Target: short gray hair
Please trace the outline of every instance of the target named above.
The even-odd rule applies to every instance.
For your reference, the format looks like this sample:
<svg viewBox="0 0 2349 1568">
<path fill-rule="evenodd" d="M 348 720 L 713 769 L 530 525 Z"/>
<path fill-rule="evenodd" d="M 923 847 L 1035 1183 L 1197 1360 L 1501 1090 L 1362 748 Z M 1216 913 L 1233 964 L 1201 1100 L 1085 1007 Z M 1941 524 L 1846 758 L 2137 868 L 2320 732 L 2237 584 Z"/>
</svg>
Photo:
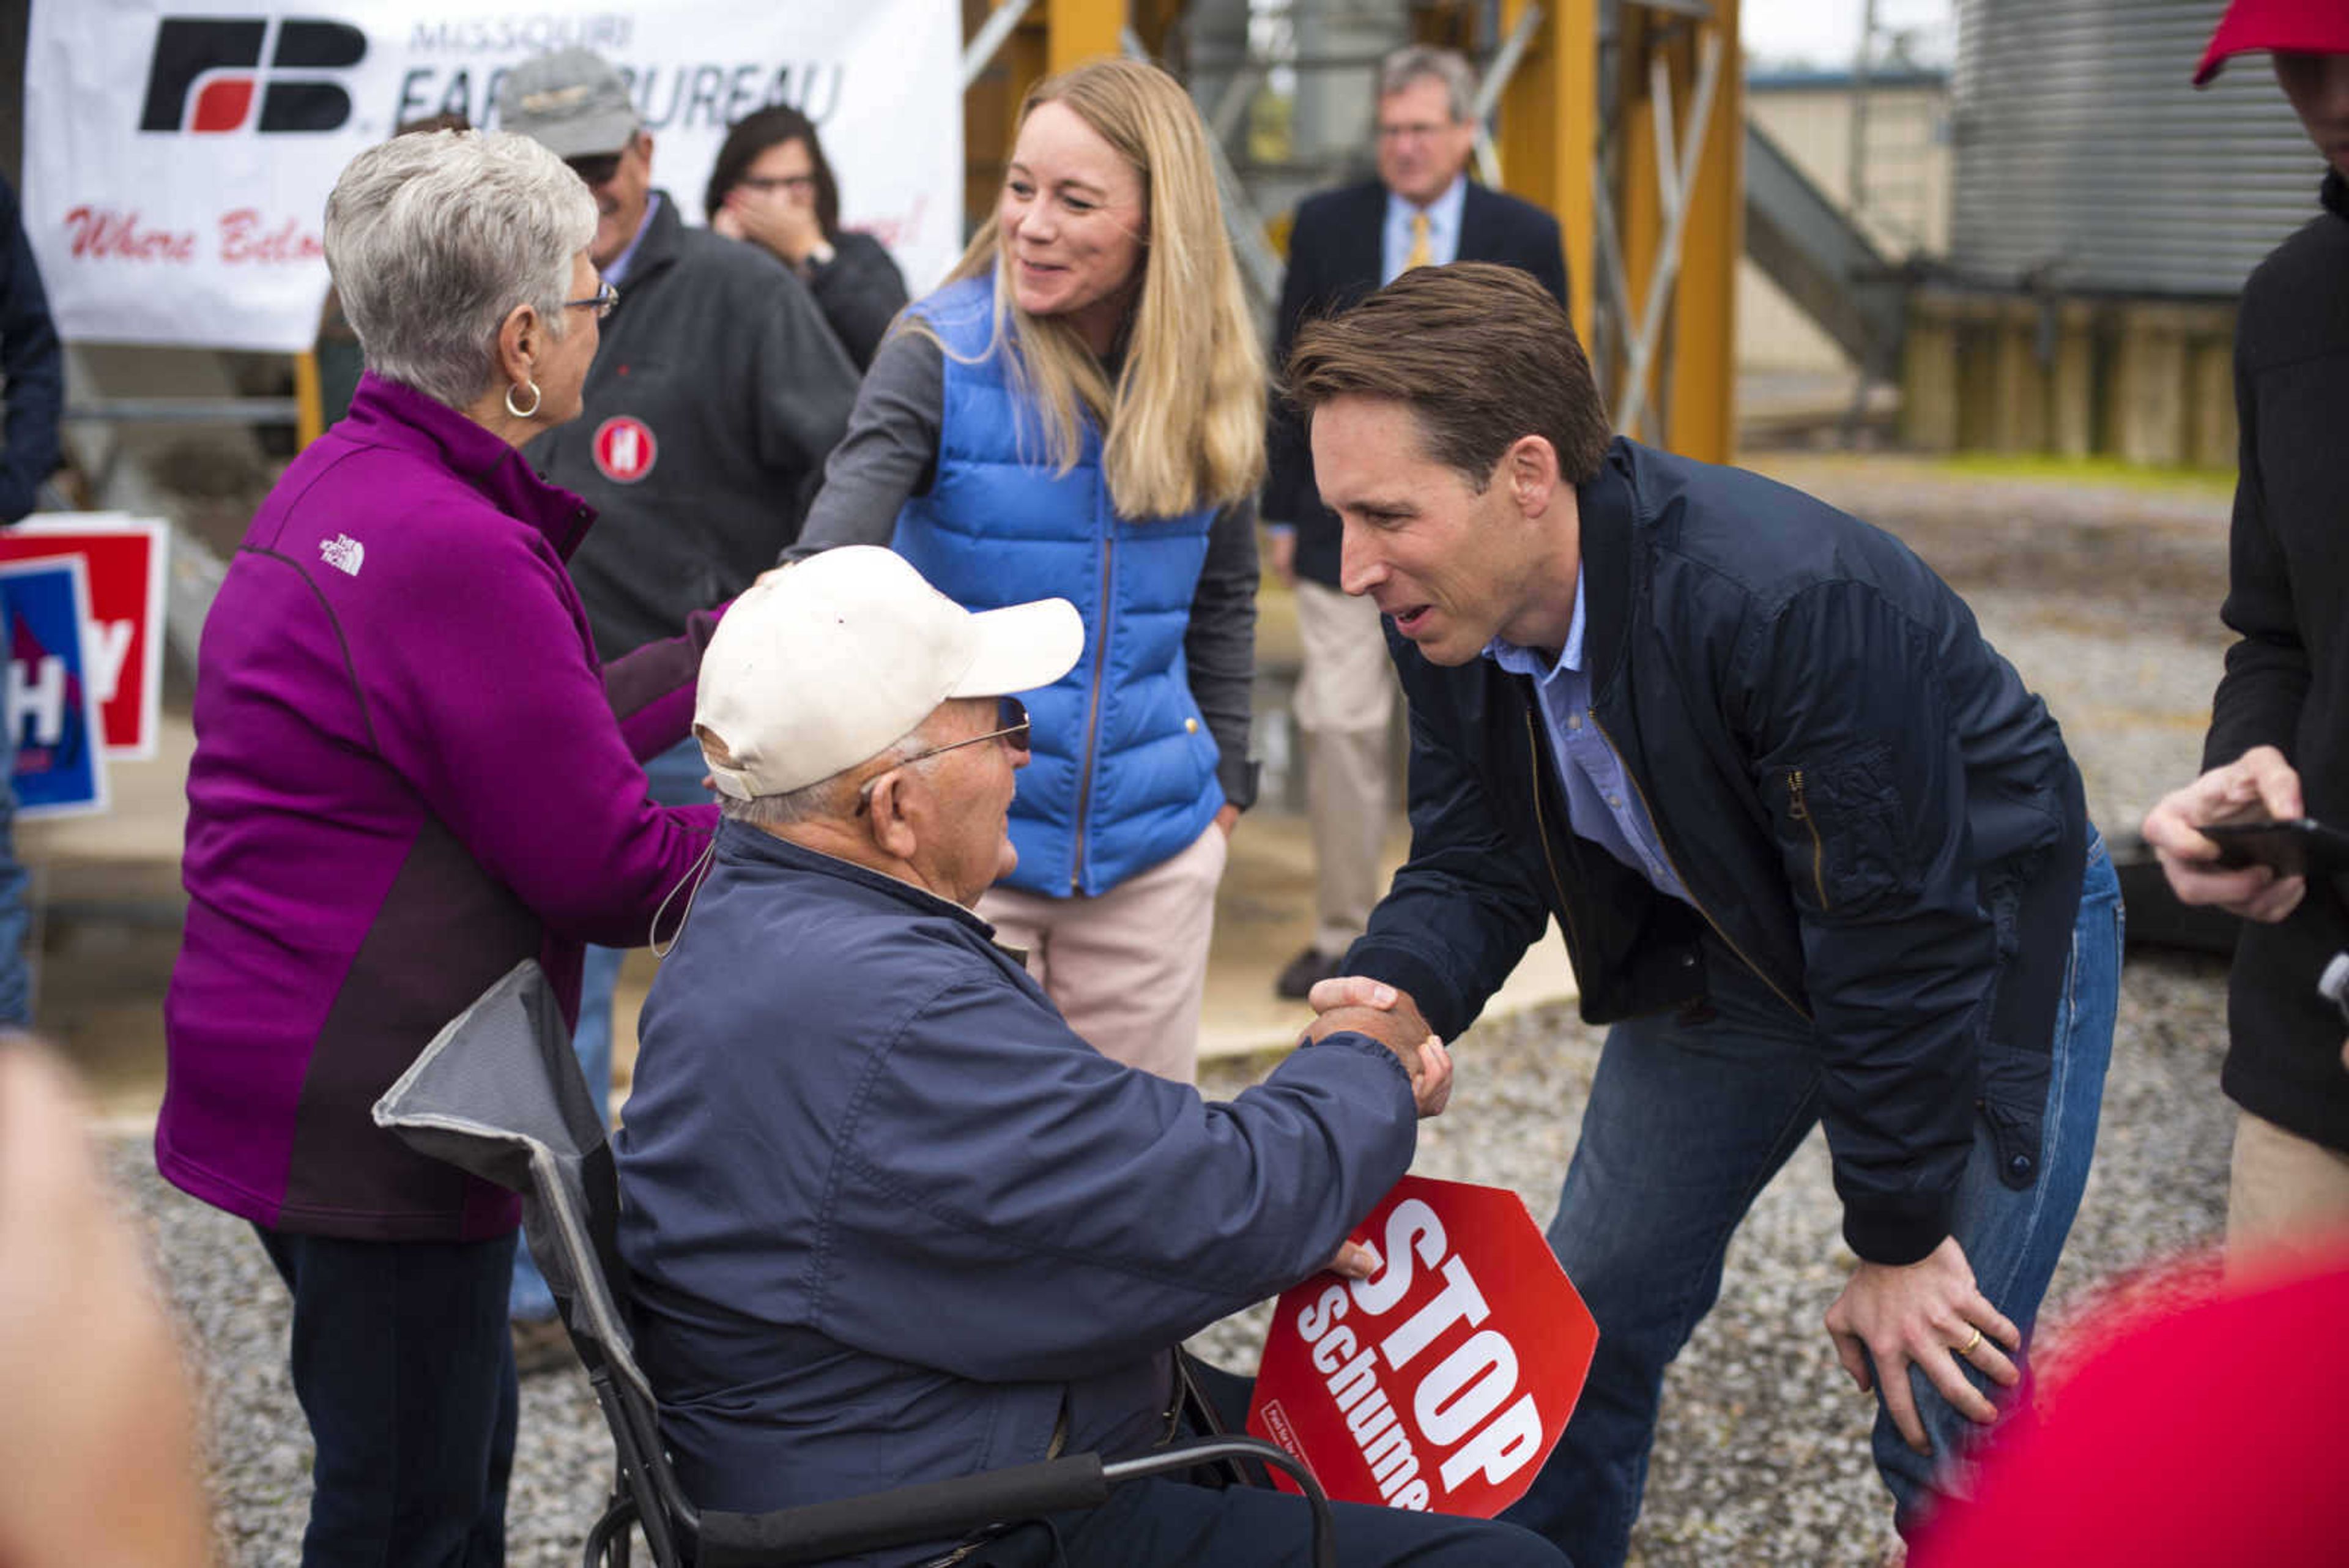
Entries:
<svg viewBox="0 0 2349 1568">
<path fill-rule="evenodd" d="M 1476 74 L 1463 55 L 1454 49 L 1415 44 L 1391 52 L 1381 62 L 1378 93 L 1381 99 L 1401 92 L 1420 79 L 1436 79 L 1445 86 L 1450 117 L 1454 123 L 1464 123 L 1472 119 L 1477 87 Z"/>
<path fill-rule="evenodd" d="M 718 796 L 721 817 L 772 832 L 814 821 L 852 815 L 855 794 L 845 782 L 857 771 L 878 760 L 894 766 L 929 748 L 929 742 L 918 727 L 874 757 L 795 790 L 743 800 L 721 794 Z"/>
<path fill-rule="evenodd" d="M 496 335 L 516 306 L 531 305 L 556 338 L 564 335 L 574 255 L 591 243 L 598 222 L 594 199 L 578 175 L 540 143 L 522 136 L 497 131 L 440 131 L 400 136 L 359 154 L 345 168 L 327 201 L 323 239 L 329 272 L 371 371 L 454 408 L 467 407 L 496 379 Z"/>
</svg>

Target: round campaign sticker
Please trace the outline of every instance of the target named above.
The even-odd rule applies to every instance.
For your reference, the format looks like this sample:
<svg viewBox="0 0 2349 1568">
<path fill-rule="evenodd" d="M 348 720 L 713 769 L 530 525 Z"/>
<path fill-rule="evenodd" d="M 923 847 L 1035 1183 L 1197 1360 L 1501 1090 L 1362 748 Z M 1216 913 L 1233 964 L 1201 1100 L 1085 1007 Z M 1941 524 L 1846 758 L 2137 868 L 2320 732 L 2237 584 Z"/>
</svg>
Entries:
<svg viewBox="0 0 2349 1568">
<path fill-rule="evenodd" d="M 606 479 L 618 483 L 634 483 L 653 471 L 658 448 L 652 431 L 640 421 L 631 416 L 619 416 L 605 421 L 595 432 L 594 446 L 596 465 Z"/>
</svg>

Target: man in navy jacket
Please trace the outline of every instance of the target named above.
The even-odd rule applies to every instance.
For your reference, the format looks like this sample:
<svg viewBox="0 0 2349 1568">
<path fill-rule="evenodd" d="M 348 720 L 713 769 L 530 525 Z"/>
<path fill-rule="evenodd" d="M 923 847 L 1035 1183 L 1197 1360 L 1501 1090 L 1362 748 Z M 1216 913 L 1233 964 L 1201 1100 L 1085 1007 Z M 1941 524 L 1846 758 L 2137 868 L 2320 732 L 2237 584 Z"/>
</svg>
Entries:
<svg viewBox="0 0 2349 1568">
<path fill-rule="evenodd" d="M 696 724 L 725 812 L 711 868 L 647 1002 L 634 1094 L 616 1147 L 624 1207 L 619 1240 L 641 1303 L 638 1345 L 685 1487 L 701 1507 L 756 1512 L 1087 1450 L 1124 1458 L 1165 1442 L 1176 1425 L 1175 1347 L 1185 1336 L 1319 1270 L 1411 1162 L 1417 1114 L 1440 1110 L 1450 1079 L 1444 1049 L 1397 1015 L 1358 1008 L 1330 1012 L 1267 1081 L 1226 1105 L 1104 1057 L 1079 1038 L 970 906 L 1015 860 L 1005 821 L 1027 735 L 1024 708 L 998 695 L 1050 684 L 1079 657 L 1083 624 L 1064 600 L 968 613 L 885 548 L 848 545 L 790 567 L 737 598 L 704 656 Z M 1121 1486 L 1107 1504 L 1050 1521 L 1071 1566 L 1301 1563 L 1307 1513 L 1296 1496 L 1164 1480 Z M 1351 1564 L 1558 1564 L 1554 1548 L 1510 1526 L 1341 1504 L 1340 1556 Z M 1030 1562 L 1009 1537 L 960 1562 Z M 1334 1266 L 1367 1275 L 1373 1261 L 1350 1245 Z"/>
<path fill-rule="evenodd" d="M 1382 65 L 1377 107 L 1377 179 L 1310 197 L 1296 213 L 1278 317 L 1275 364 L 1284 362 L 1305 322 L 1345 308 L 1411 266 L 1474 259 L 1520 266 L 1563 306 L 1568 286 L 1559 224 L 1543 209 L 1468 181 L 1466 170 L 1475 138 L 1473 72 L 1455 51 L 1413 46 L 1391 55 Z M 1377 877 L 1390 807 L 1388 732 L 1394 692 L 1374 607 L 1340 591 L 1338 518 L 1320 504 L 1302 423 L 1277 397 L 1271 406 L 1262 514 L 1270 527 L 1269 558 L 1294 592 L 1304 662 L 1293 708 L 1305 742 L 1316 868 L 1316 935 L 1277 981 L 1280 994 L 1300 1000 L 1361 934 L 1379 889 Z"/>
<path fill-rule="evenodd" d="M 1412 857 L 1316 1005 L 1363 1000 L 1371 980 L 1393 988 L 1445 1039 L 1464 1029 L 1554 914 L 1564 930 L 1588 1021 L 1612 1024 L 1549 1238 L 1601 1329 L 1592 1375 L 1559 1449 L 1513 1517 L 1540 1528 L 1585 1568 L 1620 1562 L 1636 1515 L 1663 1371 L 1717 1295 L 1727 1242 L 1751 1199 L 1816 1124 L 1824 1122 L 1855 1270 L 1826 1321 L 1846 1370 L 1881 1397 L 1874 1450 L 1905 1531 L 1919 1522 L 1949 1461 L 1995 1413 L 1988 1390 L 2016 1385 L 2023 1345 L 2085 1182 L 2117 992 L 2118 891 L 2055 723 L 1948 587 L 1898 541 L 1783 485 L 1612 439 L 1583 353 L 1557 304 L 1516 269 L 1469 264 L 1409 274 L 1345 315 L 1306 329 L 1288 367 L 1291 393 L 1308 414 L 1321 493 L 1344 520 L 1342 583 L 1383 613 L 1412 715 Z"/>
</svg>

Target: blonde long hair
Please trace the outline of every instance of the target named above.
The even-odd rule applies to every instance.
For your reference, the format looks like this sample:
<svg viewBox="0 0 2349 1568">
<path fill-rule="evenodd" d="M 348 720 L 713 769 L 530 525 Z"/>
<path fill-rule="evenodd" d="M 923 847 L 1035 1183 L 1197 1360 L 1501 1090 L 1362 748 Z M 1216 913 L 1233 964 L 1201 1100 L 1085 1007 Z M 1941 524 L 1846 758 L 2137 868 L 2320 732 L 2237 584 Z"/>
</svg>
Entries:
<svg viewBox="0 0 2349 1568">
<path fill-rule="evenodd" d="M 1147 214 L 1142 283 L 1133 311 L 1123 364 L 1113 389 L 1097 358 L 1067 322 L 1028 315 L 1014 300 L 995 214 L 988 215 L 947 281 L 992 275 L 995 285 L 993 351 L 1007 350 L 1015 382 L 1037 407 L 1050 459 L 1066 474 L 1081 453 L 1081 410 L 1104 431 L 1103 469 L 1116 511 L 1130 518 L 1163 517 L 1242 500 L 1257 489 L 1264 471 L 1265 365 L 1227 238 L 1204 128 L 1186 93 L 1171 77 L 1149 64 L 1113 58 L 1091 61 L 1038 84 L 1022 105 L 1021 124 L 1042 103 L 1061 102 L 1112 145 L 1141 174 Z"/>
</svg>

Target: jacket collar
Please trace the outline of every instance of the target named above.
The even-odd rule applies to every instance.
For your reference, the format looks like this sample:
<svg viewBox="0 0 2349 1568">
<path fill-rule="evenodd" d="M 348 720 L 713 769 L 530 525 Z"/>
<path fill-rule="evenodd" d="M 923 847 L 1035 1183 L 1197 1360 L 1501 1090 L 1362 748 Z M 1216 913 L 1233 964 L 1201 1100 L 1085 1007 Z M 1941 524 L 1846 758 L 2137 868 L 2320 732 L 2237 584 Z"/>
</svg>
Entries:
<svg viewBox="0 0 2349 1568">
<path fill-rule="evenodd" d="M 621 309 L 626 310 L 625 290 L 642 287 L 655 275 L 673 264 L 679 254 L 684 228 L 676 201 L 664 190 L 655 190 L 651 214 L 637 242 L 627 269 Z"/>
<path fill-rule="evenodd" d="M 458 473 L 501 511 L 535 528 L 566 561 L 596 515 L 578 495 L 540 478 L 514 448 L 463 413 L 418 391 L 367 372 L 362 374 L 346 418 L 335 430 L 350 440 L 412 453 Z"/>
<path fill-rule="evenodd" d="M 1488 257 L 1499 249 L 1490 226 L 1496 210 L 1489 191 L 1470 176 L 1465 182 L 1455 259 L 1464 260 Z"/>
<path fill-rule="evenodd" d="M 716 858 L 719 865 L 761 865 L 832 877 L 874 890 L 921 914 L 952 918 L 986 941 L 993 941 L 995 928 L 964 907 L 907 882 L 776 836 L 741 822 L 721 820 L 716 842 Z"/>
<path fill-rule="evenodd" d="M 2349 221 L 2349 183 L 2338 171 L 2328 171 L 2321 186 L 2320 200 L 2324 208 L 2337 217 Z"/>
<path fill-rule="evenodd" d="M 1588 671 L 1594 698 L 1606 692 L 1620 662 L 1628 631 L 1634 588 L 1634 531 L 1640 519 L 1632 475 L 1637 447 L 1619 435 L 1610 441 L 1598 474 L 1577 489 L 1579 525 L 1580 582 L 1586 614 L 1583 665 Z"/>
</svg>

